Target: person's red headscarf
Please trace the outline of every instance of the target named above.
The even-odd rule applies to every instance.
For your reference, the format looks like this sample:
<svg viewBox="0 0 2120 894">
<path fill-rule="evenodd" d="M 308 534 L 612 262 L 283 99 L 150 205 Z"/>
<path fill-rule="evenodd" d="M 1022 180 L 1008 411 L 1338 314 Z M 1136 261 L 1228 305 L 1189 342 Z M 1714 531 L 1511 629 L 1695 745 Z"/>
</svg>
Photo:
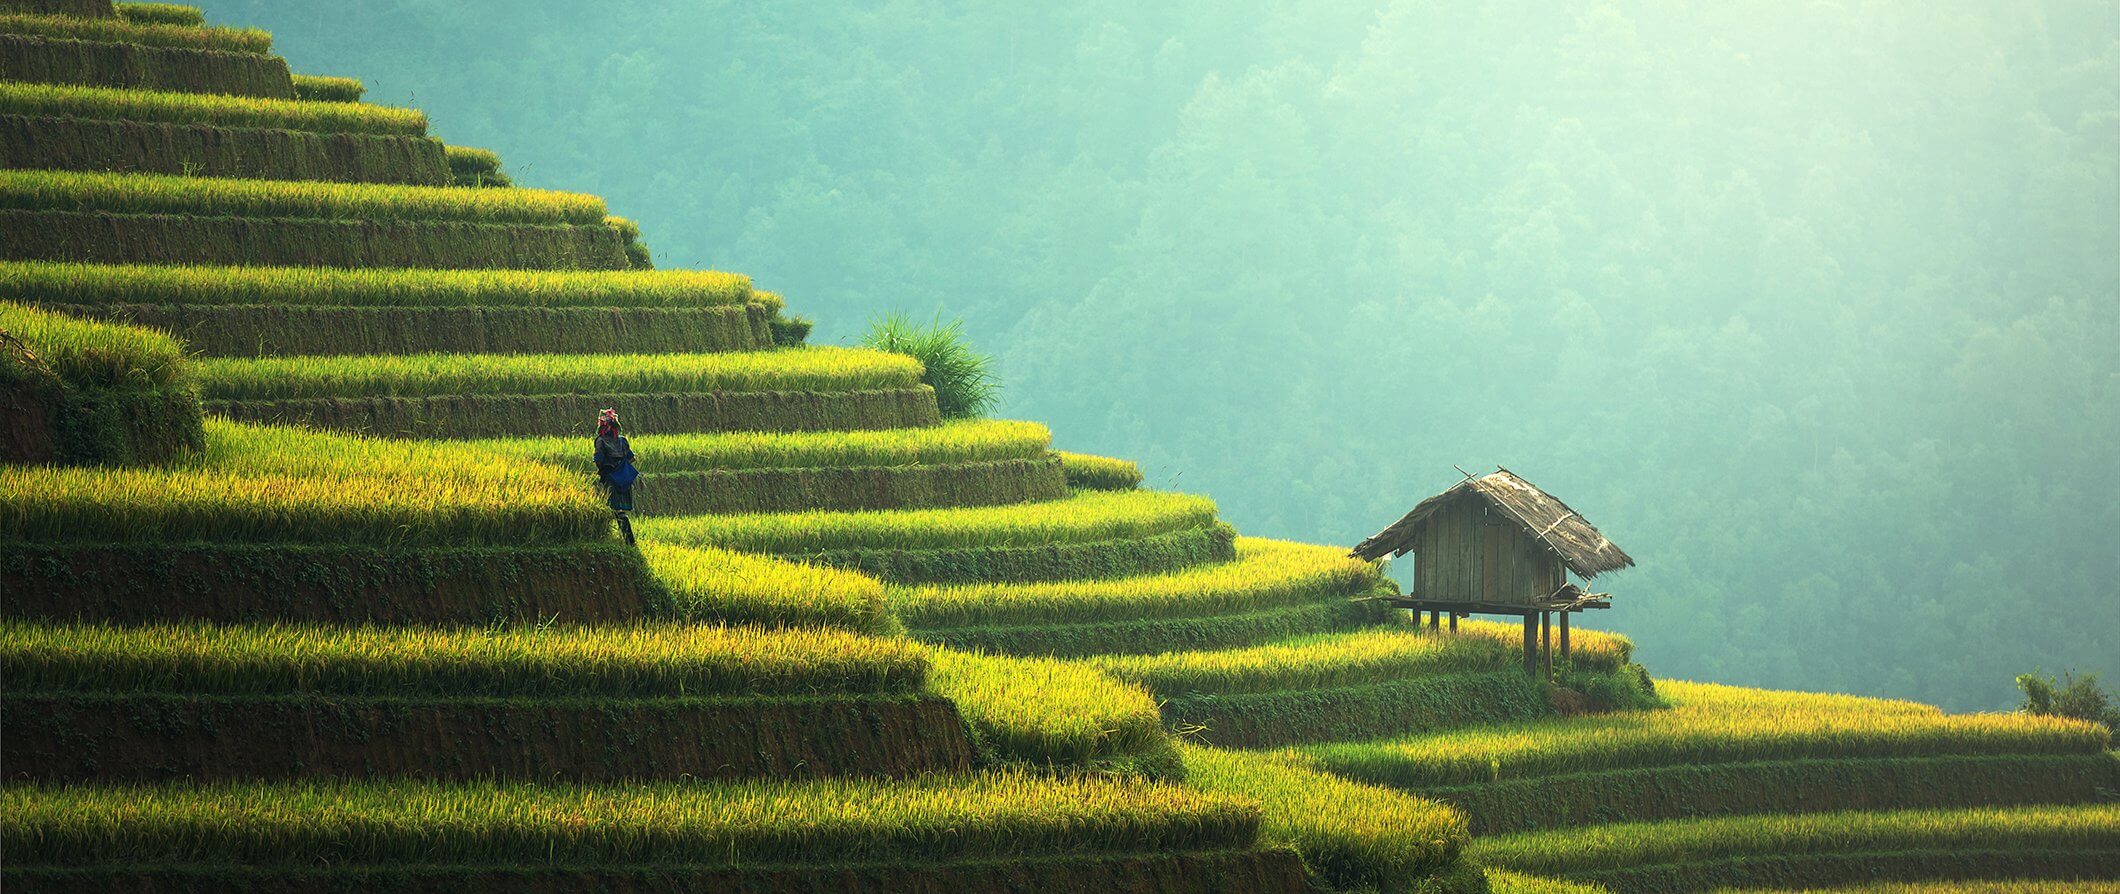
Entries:
<svg viewBox="0 0 2120 894">
<path fill-rule="evenodd" d="M 613 407 L 600 410 L 597 422 L 597 433 L 599 437 L 616 433 L 620 427 L 618 414 Z"/>
</svg>

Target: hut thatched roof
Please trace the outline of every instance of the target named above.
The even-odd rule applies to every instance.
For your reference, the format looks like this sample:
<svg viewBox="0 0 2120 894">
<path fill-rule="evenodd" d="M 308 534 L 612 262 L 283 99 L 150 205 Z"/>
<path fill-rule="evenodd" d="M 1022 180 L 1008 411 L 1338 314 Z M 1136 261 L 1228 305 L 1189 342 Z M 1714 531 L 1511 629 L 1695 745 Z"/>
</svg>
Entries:
<svg viewBox="0 0 2120 894">
<path fill-rule="evenodd" d="M 1413 547 L 1416 532 L 1425 521 L 1443 507 L 1461 499 L 1482 499 L 1552 550 L 1568 568 L 1586 580 L 1598 574 L 1633 566 L 1633 559 L 1566 504 L 1504 468 L 1487 475 L 1468 479 L 1423 501 L 1401 519 L 1357 545 L 1351 555 L 1371 561 L 1387 555 L 1402 556 Z"/>
</svg>

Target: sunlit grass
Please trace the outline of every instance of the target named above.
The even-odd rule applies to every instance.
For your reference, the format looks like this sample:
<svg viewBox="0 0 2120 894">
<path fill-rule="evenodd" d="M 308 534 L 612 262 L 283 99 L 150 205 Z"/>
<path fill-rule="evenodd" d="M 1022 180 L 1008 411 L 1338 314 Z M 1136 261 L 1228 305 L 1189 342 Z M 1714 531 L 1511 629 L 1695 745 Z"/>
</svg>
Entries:
<svg viewBox="0 0 2120 894">
<path fill-rule="evenodd" d="M 927 465 L 1033 458 L 1043 456 L 1051 434 L 1045 426 L 1029 422 L 1001 420 L 955 420 L 938 426 L 874 431 L 778 432 L 741 432 L 678 434 L 643 434 L 630 438 L 643 471 L 670 473 L 715 470 Z M 583 441 L 578 437 L 490 439 L 472 442 L 484 449 L 529 460 L 576 467 L 585 460 Z"/>
<path fill-rule="evenodd" d="M 1050 659 L 1006 657 L 936 648 L 930 650 L 930 685 L 934 692 L 953 701 L 967 722 L 989 746 L 1010 760 L 1059 765 L 1075 765 L 1163 751 L 1170 747 L 1155 700 L 1143 689 L 1117 680 L 1083 664 Z"/>
<path fill-rule="evenodd" d="M 189 177 L 152 174 L 0 170 L 0 208 L 58 211 L 215 216 L 427 221 L 440 220 L 493 223 L 602 225 L 607 214 L 603 200 L 594 195 L 522 189 L 467 189 L 447 187 Z"/>
<path fill-rule="evenodd" d="M 128 16 L 113 18 L 86 18 L 70 16 L 0 13 L 0 33 L 62 39 L 242 53 L 269 53 L 272 46 L 272 34 L 253 28 L 228 28 L 166 23 L 151 15 L 138 19 Z"/>
<path fill-rule="evenodd" d="M 187 381 L 191 371 L 184 358 L 181 343 L 166 334 L 152 329 L 95 322 L 0 300 L 0 331 L 29 355 L 0 354 L 0 381 L 4 381 L 6 363 L 22 363 L 43 368 L 74 386 L 96 388 L 125 387 L 170 387 Z"/>
<path fill-rule="evenodd" d="M 754 303 L 777 309 L 782 303 L 777 295 L 753 289 L 749 276 L 715 271 L 563 271 L 371 269 L 82 264 L 64 262 L 0 261 L 0 297 L 47 303 L 88 305 L 129 304 L 457 307 L 691 307 Z"/>
<path fill-rule="evenodd" d="M 918 384 L 919 366 L 908 357 L 860 350 L 822 347 L 794 350 L 705 354 L 582 355 L 487 355 L 459 354 L 377 355 L 248 359 L 211 357 L 196 364 L 203 395 L 207 399 L 250 400 L 385 396 L 415 397 L 469 394 L 557 394 L 694 393 L 724 391 L 842 391 L 909 388 Z"/>
<path fill-rule="evenodd" d="M 1509 650 L 1486 640 L 1385 629 L 1312 635 L 1266 645 L 1237 649 L 1172 652 L 1149 655 L 1096 656 L 1085 660 L 1125 680 L 1138 682 L 1164 697 L 1197 694 L 1230 694 L 1347 687 L 1395 681 L 1422 675 L 1487 671 L 1508 667 L 1516 658 Z"/>
<path fill-rule="evenodd" d="M 644 519 L 637 525 L 644 535 L 676 543 L 700 544 L 765 553 L 800 554 L 815 551 L 872 548 L 909 550 L 1089 542 L 1144 537 L 1213 524 L 1216 506 L 1205 497 L 1157 492 L 1082 493 L 1064 500 L 1006 506 L 892 511 L 763 513 Z"/>
<path fill-rule="evenodd" d="M 423 112 L 413 109 L 335 102 L 304 101 L 211 94 L 9 82 L 0 82 L 0 113 L 30 116 L 60 116 L 232 127 L 268 128 L 331 133 L 353 133 L 422 136 L 427 132 L 428 120 Z"/>
<path fill-rule="evenodd" d="M 840 627 L 861 631 L 878 631 L 888 626 L 881 583 L 867 575 L 707 547 L 684 547 L 643 539 L 638 546 L 651 574 L 667 592 L 669 616 L 679 620 L 724 621 L 784 627 Z"/>
</svg>

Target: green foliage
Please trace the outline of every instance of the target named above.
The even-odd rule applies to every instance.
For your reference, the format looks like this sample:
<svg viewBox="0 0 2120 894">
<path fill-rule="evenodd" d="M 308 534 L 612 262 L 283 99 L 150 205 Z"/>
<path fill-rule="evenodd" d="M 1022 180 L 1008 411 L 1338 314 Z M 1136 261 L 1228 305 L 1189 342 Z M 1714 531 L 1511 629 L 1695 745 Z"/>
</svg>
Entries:
<svg viewBox="0 0 2120 894">
<path fill-rule="evenodd" d="M 1860 757 L 1757 761 L 1619 769 L 1516 778 L 1486 784 L 1420 787 L 1420 793 L 1460 806 L 1472 819 L 1474 832 L 1483 835 L 1611 823 L 1724 815 L 1919 808 L 1959 808 L 2092 802 L 2114 782 L 2115 759 L 2096 753 Z"/>
<path fill-rule="evenodd" d="M 1667 710 L 1627 712 L 1433 733 L 1383 742 L 1321 745 L 1305 749 L 1323 769 L 1356 778 L 1409 789 L 1616 769 L 1785 759 L 1960 754 L 2056 754 L 2094 752 L 2104 749 L 2104 730 L 2082 721 L 2016 714 L 1947 715 L 1932 706 L 1900 701 L 1770 691 L 1666 680 L 1656 687 L 1675 706 Z"/>
<path fill-rule="evenodd" d="M 926 549 L 907 549 L 886 547 L 833 549 L 799 555 L 806 560 L 864 572 L 894 583 L 1028 583 L 1061 580 L 1106 579 L 1138 576 L 1234 559 L 1234 529 L 1217 522 L 1204 527 L 1181 528 L 1161 534 L 1079 542 L 1032 543 L 1014 546 L 976 546 Z"/>
<path fill-rule="evenodd" d="M 881 583 L 863 575 L 704 547 L 683 547 L 642 539 L 638 547 L 652 577 L 663 591 L 656 614 L 683 621 L 747 624 L 771 627 L 835 627 L 864 632 L 882 632 L 894 626 L 885 612 Z"/>
<path fill-rule="evenodd" d="M 272 98 L 12 82 L 0 82 L 0 113 L 29 116 L 61 116 L 181 124 L 201 124 L 234 128 L 267 128 L 332 133 L 425 136 L 428 124 L 425 113 L 413 109 L 331 102 L 311 102 Z"/>
<path fill-rule="evenodd" d="M 1508 650 L 1485 640 L 1384 630 L 1367 630 L 1309 636 L 1250 648 L 1091 658 L 1089 662 L 1125 680 L 1141 683 L 1165 698 L 1207 694 L 1236 694 L 1351 687 L 1402 680 L 1427 675 L 1488 672 L 1508 668 L 1513 657 Z"/>
<path fill-rule="evenodd" d="M 1380 578 L 1374 565 L 1347 557 L 1341 549 L 1252 538 L 1237 538 L 1235 562 L 1200 566 L 1145 576 L 1105 580 L 1063 580 L 1038 583 L 895 587 L 889 592 L 894 610 L 913 628 L 927 630 L 1000 624 L 1037 625 L 1203 616 L 1328 600 L 1343 600 L 1374 587 Z"/>
<path fill-rule="evenodd" d="M 1127 490 L 1136 488 L 1143 482 L 1143 475 L 1137 464 L 1126 460 L 1062 451 L 1053 451 L 1062 462 L 1070 486 L 1076 488 L 1106 490 Z"/>
<path fill-rule="evenodd" d="M 82 18 L 63 16 L 0 14 L 0 33 L 72 40 L 130 44 L 144 46 L 259 54 L 271 52 L 272 39 L 269 33 L 253 28 L 238 29 L 201 27 L 195 24 L 173 25 L 141 20 L 127 14 L 117 18 Z"/>
<path fill-rule="evenodd" d="M 0 163 L 9 167 L 87 171 L 117 171 L 209 177 L 436 185 L 448 182 L 439 142 L 425 137 L 369 134 L 328 134 L 278 129 L 242 128 L 58 116 L 24 117 L 0 117 Z"/>
<path fill-rule="evenodd" d="M 1725 857 L 1887 853 L 1909 851 L 2107 850 L 2120 847 L 2120 805 L 2102 805 L 1745 816 L 1650 823 L 1631 823 L 1476 838 L 1467 855 L 1514 870 L 1537 873 L 1576 874 L 1599 870 L 1630 870 L 1680 862 L 1697 863 Z"/>
<path fill-rule="evenodd" d="M 1064 498 L 1068 492 L 1057 464 L 1044 460 L 1005 460 L 959 464 L 822 468 L 777 468 L 725 471 L 718 470 L 651 474 L 636 496 L 636 508 L 647 514 L 673 515 L 810 511 L 878 511 L 1007 505 Z"/>
<path fill-rule="evenodd" d="M 0 245 L 0 259 L 113 263 L 537 270 L 625 270 L 631 266 L 616 232 L 604 226 L 501 224 L 456 221 L 290 218 L 248 218 L 48 211 L 0 210 L 0 224 L 19 237 Z"/>
<path fill-rule="evenodd" d="M 714 545 L 756 552 L 796 554 L 865 548 L 907 550 L 1079 543 L 1152 536 L 1214 524 L 1215 504 L 1206 498 L 1181 494 L 1143 491 L 1115 493 L 1082 493 L 1063 500 L 1009 506 L 850 513 L 811 512 L 769 513 L 640 520 L 640 531 L 670 542 Z"/>
<path fill-rule="evenodd" d="M 1491 894 L 1610 894 L 1610 890 L 1600 885 L 1525 874 L 1502 869 L 1488 868 L 1485 872 Z"/>
<path fill-rule="evenodd" d="M 198 27 L 204 24 L 203 11 L 195 6 L 155 2 L 124 2 L 116 4 L 117 15 L 127 21 L 134 23 Z"/>
<path fill-rule="evenodd" d="M 2058 880 L 2019 879 L 2015 880 L 1897 882 L 1879 882 L 1833 887 L 1832 894 L 2120 894 L 2120 881 L 2102 881 L 2090 879 Z M 1772 889 L 1744 888 L 1750 894 L 1806 894 L 1817 889 Z M 1715 894 L 1737 894 L 1737 889 L 1719 889 Z"/>
<path fill-rule="evenodd" d="M 128 787 L 11 785 L 0 791 L 0 836 L 13 870 L 26 867 L 219 865 L 253 867 L 379 867 L 399 863 L 558 869 L 601 867 L 738 867 L 762 864 L 868 864 L 1246 848 L 1257 831 L 1258 810 L 1243 801 L 1159 783 L 996 773 L 914 779 L 659 783 L 608 787 L 495 783 L 439 784 L 413 781 L 269 783 Z"/>
<path fill-rule="evenodd" d="M 1261 806 L 1261 839 L 1266 843 L 1291 845 L 1298 850 L 1312 879 L 1334 890 L 1413 891 L 1425 879 L 1456 863 L 1469 838 L 1464 815 L 1447 805 L 1387 789 L 1349 781 L 1296 766 L 1274 753 L 1230 751 L 1196 746 L 1181 746 L 1188 785 L 1208 792 L 1257 799 Z"/>
<path fill-rule="evenodd" d="M 322 398 L 297 400 L 209 402 L 209 411 L 248 421 L 291 424 L 396 437 L 475 438 L 548 435 L 568 431 L 585 438 L 592 435 L 595 415 L 602 407 L 623 406 L 630 430 L 669 432 L 758 430 L 762 431 L 871 430 L 934 425 L 939 421 L 930 390 L 922 388 L 852 391 L 589 394 L 467 394 L 421 398 Z"/>
<path fill-rule="evenodd" d="M 770 322 L 774 344 L 784 347 L 799 347 L 804 345 L 814 325 L 812 320 L 804 316 L 783 316 L 775 315 Z"/>
<path fill-rule="evenodd" d="M 1329 600 L 1243 613 L 1093 622 L 1008 624 L 916 629 L 913 635 L 922 640 L 961 649 L 976 649 L 1005 654 L 1074 657 L 1117 654 L 1149 654 L 1175 649 L 1240 648 L 1302 635 L 1353 629 L 1373 625 L 1376 617 L 1367 609 L 1343 600 Z M 1037 582 L 1015 585 L 1035 588 Z"/>
<path fill-rule="evenodd" d="M 520 189 L 472 190 L 444 187 L 194 178 L 151 174 L 112 174 L 65 171 L 0 171 L 0 208 L 28 210 L 247 217 L 291 217 L 336 220 L 421 221 L 591 225 L 604 223 L 605 211 L 601 198 L 583 194 Z"/>
<path fill-rule="evenodd" d="M 925 680 L 925 659 L 916 645 L 828 630 L 773 631 L 689 624 L 586 627 L 555 626 L 437 629 L 382 627 L 159 625 L 127 627 L 0 622 L 0 674 L 6 693 L 89 692 L 280 695 L 647 698 L 913 692 Z"/>
<path fill-rule="evenodd" d="M 8 418 L 0 433 L 0 460 L 67 465 L 158 463 L 199 447 L 204 440 L 200 406 L 180 344 L 161 332 L 81 320 L 0 300 L 0 409 Z M 50 500 L 57 491 L 41 495 Z"/>
<path fill-rule="evenodd" d="M 0 298 L 61 304 L 270 305 L 412 307 L 609 307 L 676 308 L 755 303 L 776 309 L 782 304 L 778 295 L 753 289 L 749 276 L 713 271 L 360 270 L 226 266 L 174 266 L 0 261 Z"/>
<path fill-rule="evenodd" d="M 292 78 L 296 98 L 302 101 L 348 103 L 358 103 L 366 92 L 366 85 L 358 78 L 295 74 Z"/>
<path fill-rule="evenodd" d="M 144 541 L 269 542 L 376 545 L 413 544 L 466 546 L 554 544 L 598 539 L 608 533 L 609 517 L 581 478 L 542 465 L 506 459 L 456 444 L 383 441 L 208 420 L 204 449 L 155 469 L 70 469 L 0 466 L 0 541 L 135 543 Z"/>
<path fill-rule="evenodd" d="M 752 353 L 601 355 L 485 355 L 439 354 L 313 358 L 205 359 L 197 362 L 198 380 L 207 399 L 256 400 L 375 396 L 414 397 L 480 393 L 551 394 L 586 393 L 697 393 L 731 391 L 844 391 L 904 388 L 917 383 L 918 367 L 906 358 L 860 350 L 823 347 L 799 350 Z"/>
<path fill-rule="evenodd" d="M 41 35 L 0 34 L 0 53 L 4 53 L 12 81 L 142 90 L 207 93 L 280 99 L 292 99 L 291 74 L 281 57 L 258 53 L 229 52 L 186 46 L 163 46 L 83 40 Z"/>
<path fill-rule="evenodd" d="M 904 315 L 894 313 L 871 321 L 861 343 L 866 347 L 916 357 L 924 367 L 923 381 L 935 389 L 938 403 L 945 418 L 960 418 L 982 416 L 998 403 L 1000 387 L 991 370 L 992 358 L 972 350 L 963 334 L 963 320 L 954 320 L 946 324 L 938 318 L 927 325 L 917 324 Z"/>
<path fill-rule="evenodd" d="M 1495 672 L 1431 674 L 1399 680 L 1346 687 L 1278 690 L 1252 693 L 1185 695 L 1165 701 L 1165 722 L 1177 729 L 1195 730 L 1200 741 L 1220 747 L 1256 748 L 1368 739 L 1485 724 L 1520 722 L 1552 714 L 1543 685 L 1516 669 Z M 1363 781 L 1380 782 L 1350 774 L 1340 774 Z"/>
<path fill-rule="evenodd" d="M 21 376 L 21 363 L 33 363 L 75 387 L 99 389 L 122 388 L 165 388 L 188 384 L 191 370 L 184 358 L 182 345 L 164 333 L 154 330 L 82 320 L 18 304 L 0 302 L 0 334 L 23 350 L 0 353 L 0 368 Z"/>
<path fill-rule="evenodd" d="M 2052 677 L 2036 673 L 2018 675 L 2017 682 L 2025 697 L 2019 710 L 2033 715 L 2065 717 L 2103 724 L 2110 733 L 2120 731 L 2120 708 L 2100 686 L 2097 674 L 2077 675 L 2066 670 L 2059 685 Z"/>
<path fill-rule="evenodd" d="M 1026 659 L 931 648 L 929 682 L 932 691 L 954 702 L 982 748 L 998 761 L 1052 767 L 1128 769 L 1166 775 L 1176 770 L 1177 760 L 1153 700 L 1145 690 L 1123 683 L 1082 664 L 1046 659 Z"/>
<path fill-rule="evenodd" d="M 677 434 L 646 432 L 630 437 L 643 471 L 654 473 L 757 469 L 929 465 L 1036 458 L 1043 455 L 1051 434 L 1045 426 L 1031 422 L 1004 420 L 955 420 L 938 426 L 870 431 L 776 432 L 737 432 Z M 585 460 L 581 440 L 576 437 L 494 439 L 477 442 L 482 449 L 547 463 L 578 466 Z"/>
<path fill-rule="evenodd" d="M 44 15 L 62 15 L 86 18 L 108 18 L 118 15 L 112 0 L 0 0 L 0 10 L 5 12 Z"/>
<path fill-rule="evenodd" d="M 501 160 L 498 154 L 488 149 L 456 146 L 447 146 L 446 151 L 448 164 L 457 185 L 465 187 L 512 187 L 512 181 L 501 169 Z M 636 227 L 629 231 L 628 239 L 637 240 L 639 235 Z"/>
<path fill-rule="evenodd" d="M 267 304 L 49 305 L 68 314 L 163 329 L 177 336 L 197 355 L 215 357 L 317 356 L 354 354 L 499 353 L 555 354 L 690 353 L 763 350 L 771 347 L 758 333 L 763 309 L 745 305 L 625 308 L 484 306 L 387 307 Z"/>
</svg>

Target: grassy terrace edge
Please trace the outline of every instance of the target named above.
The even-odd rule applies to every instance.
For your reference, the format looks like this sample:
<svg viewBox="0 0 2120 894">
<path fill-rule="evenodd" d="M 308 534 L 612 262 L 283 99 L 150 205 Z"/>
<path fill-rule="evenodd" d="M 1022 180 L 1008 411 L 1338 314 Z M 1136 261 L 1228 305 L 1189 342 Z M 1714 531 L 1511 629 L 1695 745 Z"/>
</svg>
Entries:
<svg viewBox="0 0 2120 894">
<path fill-rule="evenodd" d="M 415 354 L 284 358 L 209 358 L 195 364 L 203 399 L 233 401 L 377 397 L 417 398 L 485 394 L 679 393 L 748 392 L 841 392 L 914 388 L 920 384 L 921 365 L 911 357 L 854 349 L 820 347 L 795 350 L 712 354 L 506 355 Z"/>
<path fill-rule="evenodd" d="M 56 116 L 178 124 L 199 124 L 223 127 L 283 129 L 299 131 L 425 137 L 429 121 L 422 111 L 394 107 L 227 95 L 0 81 L 0 114 L 31 116 Z"/>
</svg>

